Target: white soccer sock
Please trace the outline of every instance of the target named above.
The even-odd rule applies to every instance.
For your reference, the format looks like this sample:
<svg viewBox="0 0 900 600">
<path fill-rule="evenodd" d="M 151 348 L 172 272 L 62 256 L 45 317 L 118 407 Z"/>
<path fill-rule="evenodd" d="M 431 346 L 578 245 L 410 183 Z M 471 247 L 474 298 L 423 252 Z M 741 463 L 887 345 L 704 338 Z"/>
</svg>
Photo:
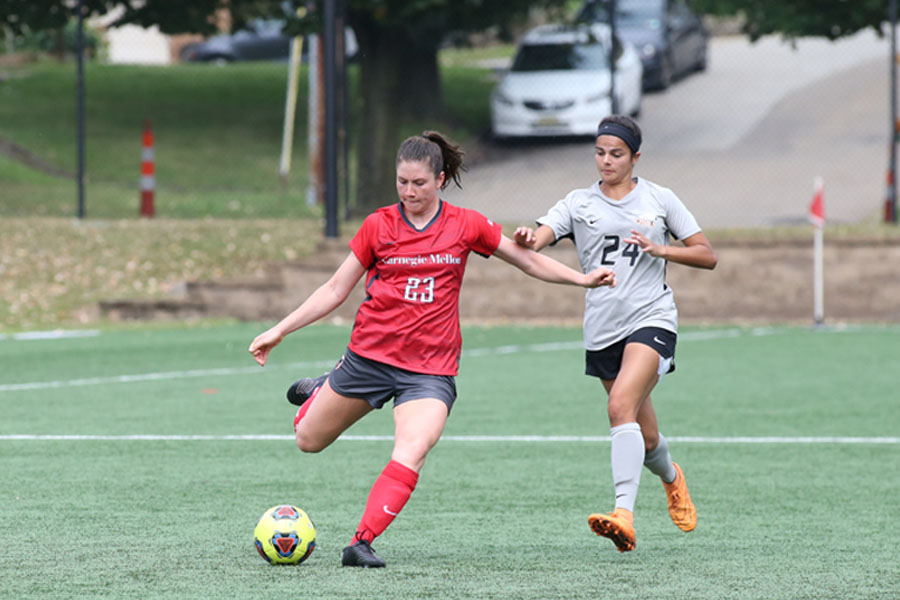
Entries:
<svg viewBox="0 0 900 600">
<path fill-rule="evenodd" d="M 664 482 L 669 483 L 673 482 L 676 477 L 676 472 L 670 456 L 668 444 L 666 439 L 660 432 L 658 446 L 645 455 L 644 464 L 652 473 L 662 478 Z"/>
<path fill-rule="evenodd" d="M 612 473 L 616 496 L 615 507 L 626 509 L 633 512 L 643 464 L 645 451 L 640 425 L 635 422 L 624 424 L 611 428 L 611 459 Z"/>
</svg>

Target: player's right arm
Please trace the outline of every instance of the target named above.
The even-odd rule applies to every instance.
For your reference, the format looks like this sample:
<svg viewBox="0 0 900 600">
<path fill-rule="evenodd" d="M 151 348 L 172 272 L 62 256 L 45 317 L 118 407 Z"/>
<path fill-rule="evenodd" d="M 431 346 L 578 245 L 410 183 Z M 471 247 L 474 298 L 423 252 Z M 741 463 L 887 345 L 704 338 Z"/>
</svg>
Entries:
<svg viewBox="0 0 900 600">
<path fill-rule="evenodd" d="M 536 230 L 530 227 L 524 226 L 519 227 L 515 232 L 513 238 L 515 242 L 521 246 L 529 248 L 537 252 L 551 244 L 555 241 L 555 234 L 552 228 L 546 225 L 540 225 Z"/>
<path fill-rule="evenodd" d="M 264 365 L 271 350 L 276 346 L 290 333 L 314 322 L 328 314 L 344 302 L 360 278 L 365 274 L 366 270 L 352 251 L 330 279 L 311 294 L 300 306 L 285 317 L 277 324 L 254 339 L 248 350 L 260 365 Z"/>
</svg>

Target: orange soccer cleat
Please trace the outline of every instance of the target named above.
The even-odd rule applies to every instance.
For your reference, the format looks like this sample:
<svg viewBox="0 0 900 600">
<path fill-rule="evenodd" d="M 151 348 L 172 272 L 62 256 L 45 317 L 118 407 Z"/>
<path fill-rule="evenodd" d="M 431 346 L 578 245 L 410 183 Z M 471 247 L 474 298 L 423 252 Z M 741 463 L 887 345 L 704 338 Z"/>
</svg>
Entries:
<svg viewBox="0 0 900 600">
<path fill-rule="evenodd" d="M 697 515 L 695 507 L 691 499 L 682 470 L 677 463 L 673 463 L 676 473 L 676 477 L 674 481 L 670 483 L 663 483 L 668 499 L 668 508 L 671 519 L 675 525 L 684 531 L 691 531 L 696 527 L 697 521 Z"/>
<path fill-rule="evenodd" d="M 599 514 L 593 514 L 588 517 L 588 522 L 592 530 L 598 535 L 610 539 L 616 546 L 619 551 L 624 553 L 635 549 L 636 543 L 636 537 L 633 522 L 633 512 L 623 508 L 617 508 L 609 515 Z"/>
</svg>

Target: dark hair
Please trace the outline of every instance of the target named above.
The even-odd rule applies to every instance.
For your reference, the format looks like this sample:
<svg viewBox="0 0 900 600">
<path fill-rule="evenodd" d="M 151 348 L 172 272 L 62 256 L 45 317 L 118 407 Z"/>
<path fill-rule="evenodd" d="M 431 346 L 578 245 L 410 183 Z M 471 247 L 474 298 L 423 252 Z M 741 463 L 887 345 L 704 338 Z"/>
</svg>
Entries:
<svg viewBox="0 0 900 600">
<path fill-rule="evenodd" d="M 642 134 L 639 126 L 632 118 L 622 115 L 612 115 L 606 117 L 601 120 L 598 126 L 597 137 L 601 135 L 613 135 L 623 140 L 629 148 L 633 154 L 638 151 L 642 142 Z"/>
<path fill-rule="evenodd" d="M 436 179 L 443 170 L 446 177 L 440 189 L 445 189 L 449 184 L 451 180 L 461 189 L 460 172 L 466 170 L 463 164 L 464 152 L 455 144 L 438 132 L 434 131 L 425 131 L 421 135 L 409 137 L 401 143 L 397 155 L 396 164 L 405 161 L 426 161 L 431 168 Z"/>
</svg>

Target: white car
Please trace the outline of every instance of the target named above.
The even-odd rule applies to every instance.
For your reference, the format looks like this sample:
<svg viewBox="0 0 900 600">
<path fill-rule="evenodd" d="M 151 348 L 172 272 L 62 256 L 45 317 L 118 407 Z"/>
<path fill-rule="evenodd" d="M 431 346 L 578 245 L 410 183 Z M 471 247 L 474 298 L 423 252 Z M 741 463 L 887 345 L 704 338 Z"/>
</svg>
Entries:
<svg viewBox="0 0 900 600">
<path fill-rule="evenodd" d="M 498 138 L 522 136 L 571 136 L 594 135 L 600 119 L 613 113 L 609 63 L 611 32 L 606 24 L 564 26 L 546 25 L 530 30 L 521 41 L 509 71 L 504 75 L 491 96 L 492 134 Z M 636 49 L 630 43 L 616 40 L 615 93 L 618 102 L 617 113 L 636 116 L 640 113 L 642 94 L 642 62 Z"/>
</svg>

